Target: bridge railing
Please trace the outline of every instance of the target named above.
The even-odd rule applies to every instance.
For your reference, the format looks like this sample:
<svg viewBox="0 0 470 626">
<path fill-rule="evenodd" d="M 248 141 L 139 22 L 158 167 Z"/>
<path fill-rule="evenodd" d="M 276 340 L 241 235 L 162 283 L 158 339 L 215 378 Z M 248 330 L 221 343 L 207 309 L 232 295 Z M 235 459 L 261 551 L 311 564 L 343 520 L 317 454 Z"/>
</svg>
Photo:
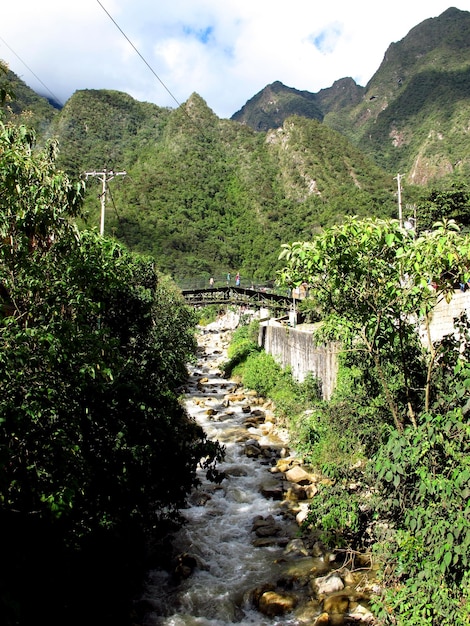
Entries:
<svg viewBox="0 0 470 626">
<path fill-rule="evenodd" d="M 187 302 L 195 306 L 203 306 L 211 304 L 226 304 L 245 305 L 258 307 L 275 308 L 285 310 L 289 310 L 292 305 L 292 299 L 288 296 L 273 293 L 267 291 L 241 287 L 216 287 L 201 289 L 186 289 L 181 291 Z"/>
</svg>

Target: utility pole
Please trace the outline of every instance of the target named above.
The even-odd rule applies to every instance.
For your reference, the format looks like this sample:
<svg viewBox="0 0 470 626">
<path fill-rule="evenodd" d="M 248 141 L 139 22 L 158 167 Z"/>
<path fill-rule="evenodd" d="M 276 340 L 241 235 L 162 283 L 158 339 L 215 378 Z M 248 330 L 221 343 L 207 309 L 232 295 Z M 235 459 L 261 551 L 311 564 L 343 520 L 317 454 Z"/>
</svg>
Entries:
<svg viewBox="0 0 470 626">
<path fill-rule="evenodd" d="M 402 176 L 398 173 L 396 177 L 398 188 L 398 211 L 399 223 L 400 227 L 403 227 L 402 203 L 401 196 L 401 180 Z"/>
<path fill-rule="evenodd" d="M 106 204 L 107 184 L 110 181 L 116 176 L 126 175 L 128 173 L 125 171 L 119 172 L 115 172 L 112 170 L 107 170 L 106 167 L 103 171 L 99 172 L 94 171 L 92 172 L 85 172 L 86 179 L 87 181 L 89 176 L 98 177 L 102 184 L 102 191 L 100 195 L 101 208 L 100 231 L 100 235 L 103 236 L 104 234 L 104 225 Z"/>
</svg>

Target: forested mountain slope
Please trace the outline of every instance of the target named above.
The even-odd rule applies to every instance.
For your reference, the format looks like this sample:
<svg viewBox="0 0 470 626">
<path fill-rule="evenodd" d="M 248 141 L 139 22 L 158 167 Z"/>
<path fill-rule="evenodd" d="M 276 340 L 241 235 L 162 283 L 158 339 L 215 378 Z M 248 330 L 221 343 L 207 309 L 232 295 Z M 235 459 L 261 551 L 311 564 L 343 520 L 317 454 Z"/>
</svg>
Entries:
<svg viewBox="0 0 470 626">
<path fill-rule="evenodd" d="M 437 17 L 428 19 L 416 26 L 399 42 L 391 43 L 379 68 L 365 87 L 360 87 L 350 78 L 344 78 L 317 93 L 301 92 L 278 83 L 269 85 L 251 99 L 231 118 L 257 129 L 277 128 L 292 113 L 321 120 L 326 125 L 342 133 L 386 170 L 405 173 L 408 182 L 421 185 L 452 175 L 468 178 L 470 170 L 469 156 L 466 147 L 470 109 L 470 12 L 450 8 Z"/>
<path fill-rule="evenodd" d="M 112 196 L 106 218 L 106 228 L 133 249 L 152 254 L 162 269 L 181 279 L 198 276 L 207 281 L 211 273 L 221 277 L 227 271 L 241 270 L 246 279 L 262 281 L 273 279 L 281 242 L 311 237 L 315 229 L 351 213 L 384 215 L 393 211 L 395 204 L 393 179 L 377 167 L 342 136 L 316 121 L 298 117 L 291 118 L 275 133 L 263 134 L 230 120 L 220 120 L 196 93 L 177 110 L 162 109 L 154 105 L 135 102 L 127 94 L 105 91 L 75 92 L 55 121 L 50 132 L 60 140 L 62 166 L 76 175 L 105 168 L 126 171 L 128 175 L 109 186 Z M 100 185 L 89 179 L 88 211 L 91 226 L 98 223 Z"/>
<path fill-rule="evenodd" d="M 75 177 L 112 170 L 127 173 L 109 181 L 104 228 L 132 249 L 151 254 L 161 269 L 180 281 L 207 281 L 210 275 L 221 281 L 228 271 L 240 271 L 246 281 L 264 282 L 274 279 L 281 243 L 309 239 L 316 230 L 342 220 L 346 215 L 397 216 L 397 173 L 401 172 L 406 210 L 416 211 L 417 205 L 439 180 L 443 188 L 467 183 L 470 173 L 470 158 L 467 147 L 470 106 L 470 12 L 452 9 L 417 26 L 400 42 L 391 44 L 378 71 L 364 88 L 344 77 L 316 94 L 289 88 L 277 81 L 249 101 L 232 120 L 220 120 L 197 93 L 176 109 L 162 108 L 154 104 L 137 101 L 127 94 L 108 90 L 77 90 L 60 111 L 30 90 L 17 76 L 7 73 L 15 95 L 3 117 L 6 121 L 27 122 L 37 129 L 39 144 L 54 138 L 59 143 L 59 166 Z M 86 224 L 98 228 L 100 221 L 100 195 L 102 191 L 98 176 L 87 176 Z M 435 205 L 426 215 L 436 217 Z"/>
</svg>

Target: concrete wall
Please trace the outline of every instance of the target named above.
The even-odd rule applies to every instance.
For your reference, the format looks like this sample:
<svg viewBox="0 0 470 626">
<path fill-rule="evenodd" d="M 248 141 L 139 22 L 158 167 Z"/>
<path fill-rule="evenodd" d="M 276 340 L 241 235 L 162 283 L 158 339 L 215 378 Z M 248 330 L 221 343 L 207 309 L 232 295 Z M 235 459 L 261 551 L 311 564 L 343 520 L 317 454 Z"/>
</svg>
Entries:
<svg viewBox="0 0 470 626">
<path fill-rule="evenodd" d="M 312 338 L 315 325 L 286 326 L 272 319 L 261 323 L 258 343 L 284 367 L 291 366 L 293 378 L 302 382 L 309 371 L 322 382 L 322 394 L 324 399 L 330 399 L 335 386 L 338 368 L 337 357 L 339 345 L 333 343 L 321 346 L 315 347 Z M 449 304 L 442 298 L 437 302 L 431 324 L 431 338 L 433 342 L 437 341 L 454 330 L 453 320 L 459 316 L 465 310 L 470 318 L 470 290 L 463 292 L 458 290 Z M 424 328 L 420 328 L 420 335 L 424 345 L 428 345 L 427 338 Z"/>
<path fill-rule="evenodd" d="M 263 347 L 266 352 L 276 358 L 283 367 L 291 366 L 293 377 L 300 382 L 304 380 L 308 372 L 321 381 L 323 399 L 329 399 L 333 391 L 336 381 L 338 367 L 337 362 L 337 344 L 331 344 L 315 347 L 312 338 L 313 327 L 306 325 L 295 327 L 285 326 L 272 319 L 261 323 L 259 334 L 259 345 Z"/>
<path fill-rule="evenodd" d="M 433 315 L 432 321 L 430 326 L 431 340 L 433 343 L 441 339 L 445 336 L 453 332 L 454 328 L 454 318 L 458 318 L 464 310 L 470 318 L 470 289 L 464 292 L 457 290 L 449 304 L 446 302 L 445 298 L 441 297 L 436 304 Z M 420 328 L 420 336 L 424 344 L 428 347 L 429 343 L 424 327 Z"/>
</svg>

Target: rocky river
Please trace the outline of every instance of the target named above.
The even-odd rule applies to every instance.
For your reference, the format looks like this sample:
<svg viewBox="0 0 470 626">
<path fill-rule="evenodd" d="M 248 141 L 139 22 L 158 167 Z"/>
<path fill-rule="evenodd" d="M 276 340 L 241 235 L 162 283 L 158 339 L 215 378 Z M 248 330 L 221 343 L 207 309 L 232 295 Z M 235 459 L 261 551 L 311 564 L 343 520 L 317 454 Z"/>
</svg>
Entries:
<svg viewBox="0 0 470 626">
<path fill-rule="evenodd" d="M 218 469 L 225 474 L 221 484 L 210 483 L 201 474 L 201 486 L 192 494 L 188 508 L 183 511 L 187 523 L 176 535 L 173 542 L 174 559 L 171 571 L 155 570 L 149 571 L 144 600 L 147 610 L 142 626 L 181 626 L 280 625 L 375 624 L 374 618 L 367 605 L 375 583 L 367 557 L 345 552 L 328 552 L 314 531 L 302 532 L 301 525 L 306 516 L 309 502 L 315 495 L 323 478 L 310 471 L 290 448 L 287 433 L 277 426 L 274 409 L 270 402 L 243 388 L 235 381 L 224 378 L 220 370 L 238 316 L 231 314 L 200 330 L 198 363 L 190 368 L 190 376 L 185 393 L 187 410 L 201 424 L 210 439 L 217 440 L 225 447 L 226 457 Z"/>
</svg>

